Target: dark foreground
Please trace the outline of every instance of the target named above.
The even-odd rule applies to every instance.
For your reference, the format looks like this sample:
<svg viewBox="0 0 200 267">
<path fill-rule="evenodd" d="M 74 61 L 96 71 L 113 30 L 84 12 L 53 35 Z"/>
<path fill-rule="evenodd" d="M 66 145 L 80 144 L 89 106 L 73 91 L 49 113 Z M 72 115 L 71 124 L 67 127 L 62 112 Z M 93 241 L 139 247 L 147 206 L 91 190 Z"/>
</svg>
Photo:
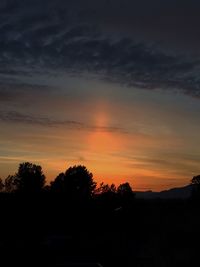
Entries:
<svg viewBox="0 0 200 267">
<path fill-rule="evenodd" d="M 111 203 L 103 203 L 97 200 L 86 203 L 66 203 L 62 197 L 56 199 L 51 196 L 33 196 L 35 197 L 4 194 L 0 197 L 1 213 L 1 235 L 0 240 L 1 266 L 112 266 L 131 266 L 136 267 L 167 266 L 171 267 L 176 266 L 200 266 L 199 252 L 200 246 L 200 219 L 199 204 L 188 201 L 136 201 L 122 208 L 116 206 Z"/>
</svg>

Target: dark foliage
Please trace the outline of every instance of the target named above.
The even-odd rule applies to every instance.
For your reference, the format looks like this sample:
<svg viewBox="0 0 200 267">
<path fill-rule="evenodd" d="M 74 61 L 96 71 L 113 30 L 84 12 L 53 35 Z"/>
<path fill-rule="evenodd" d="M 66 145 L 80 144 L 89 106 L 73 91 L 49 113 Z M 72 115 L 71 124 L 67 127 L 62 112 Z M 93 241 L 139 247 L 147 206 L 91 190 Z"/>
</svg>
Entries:
<svg viewBox="0 0 200 267">
<path fill-rule="evenodd" d="M 198 176 L 195 176 L 192 178 L 191 183 L 193 187 L 192 192 L 192 199 L 196 200 L 200 200 L 200 175 L 196 175 Z"/>
<path fill-rule="evenodd" d="M 4 188 L 5 192 L 10 193 L 16 191 L 16 187 L 15 178 L 17 178 L 13 175 L 9 175 L 5 180 L 4 184 Z"/>
<path fill-rule="evenodd" d="M 117 190 L 118 194 L 120 194 L 121 196 L 130 197 L 128 196 L 132 197 L 134 194 L 132 189 L 129 183 L 125 182 L 127 183 L 120 184 Z"/>
<path fill-rule="evenodd" d="M 0 197 L 1 209 L 1 217 L 0 226 L 2 230 L 0 242 L 0 248 L 2 253 L 1 266 L 78 266 L 129 267 L 133 266 L 172 267 L 178 266 L 187 267 L 195 266 L 198 260 L 198 242 L 200 238 L 199 223 L 200 223 L 199 202 L 192 202 L 184 200 L 161 200 L 157 199 L 148 201 L 135 199 L 135 195 L 129 183 L 123 183 L 117 187 L 113 184 L 109 185 L 103 183 L 97 188 L 92 175 L 85 166 L 72 166 L 65 173 L 61 173 L 50 185 L 45 185 L 45 178 L 41 167 L 27 162 L 19 165 L 18 171 L 15 175 L 6 177 L 4 184 L 0 179 L 1 189 Z M 191 180 L 195 188 L 199 188 L 199 175 Z M 34 194 L 41 191 L 41 194 Z M 13 194 L 10 192 L 19 192 Z"/>
<path fill-rule="evenodd" d="M 5 186 L 3 181 L 0 177 L 0 192 L 3 192 Z"/>
<path fill-rule="evenodd" d="M 96 184 L 93 179 L 93 174 L 89 172 L 85 166 L 77 165 L 79 166 L 74 166 L 67 169 L 65 173 L 60 173 L 56 178 L 51 184 L 50 190 L 55 193 L 65 194 L 68 198 L 75 199 L 79 199 L 86 200 L 91 198 L 95 190 L 96 186 Z"/>
<path fill-rule="evenodd" d="M 97 187 L 96 193 L 105 194 L 111 194 L 111 195 L 116 193 L 117 191 L 117 189 L 115 185 L 114 184 L 108 185 L 110 184 L 105 184 L 102 182 L 99 187 L 98 189 Z"/>
<path fill-rule="evenodd" d="M 27 162 L 23 163 L 22 162 L 19 166 L 18 171 L 12 178 L 10 183 L 14 185 L 14 190 L 18 192 L 25 193 L 38 193 L 42 192 L 43 189 L 45 184 L 45 177 L 43 173 L 42 168 L 41 166 L 37 165 Z M 13 183 L 12 181 L 13 179 Z"/>
</svg>

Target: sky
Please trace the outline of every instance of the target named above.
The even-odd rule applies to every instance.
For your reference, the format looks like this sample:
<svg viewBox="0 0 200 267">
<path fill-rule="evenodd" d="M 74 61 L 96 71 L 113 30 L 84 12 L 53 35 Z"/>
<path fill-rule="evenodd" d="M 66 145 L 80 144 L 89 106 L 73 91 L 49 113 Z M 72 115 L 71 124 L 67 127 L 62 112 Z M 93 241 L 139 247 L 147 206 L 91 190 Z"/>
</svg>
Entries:
<svg viewBox="0 0 200 267">
<path fill-rule="evenodd" d="M 72 0 L 1 0 L 0 6 L 0 177 L 4 178 L 17 171 L 19 163 L 29 161 L 42 166 L 48 182 L 71 166 L 79 164 L 84 165 L 93 173 L 96 181 L 119 185 L 127 180 L 135 190 L 160 190 L 187 185 L 193 176 L 200 174 L 200 36 L 199 32 L 200 18 L 200 2 L 195 0 L 139 0 Z"/>
</svg>

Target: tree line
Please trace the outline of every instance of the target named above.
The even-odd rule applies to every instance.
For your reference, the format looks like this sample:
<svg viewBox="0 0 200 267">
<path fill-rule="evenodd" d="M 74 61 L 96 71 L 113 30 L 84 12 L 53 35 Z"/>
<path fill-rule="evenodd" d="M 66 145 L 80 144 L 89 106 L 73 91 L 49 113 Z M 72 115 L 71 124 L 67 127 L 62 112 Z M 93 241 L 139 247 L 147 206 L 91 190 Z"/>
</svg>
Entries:
<svg viewBox="0 0 200 267">
<path fill-rule="evenodd" d="M 108 184 L 102 183 L 98 186 L 94 180 L 93 175 L 85 166 L 81 165 L 77 165 L 70 167 L 64 172 L 60 173 L 56 178 L 47 185 L 46 178 L 44 174 L 41 166 L 28 162 L 23 162 L 25 163 L 20 163 L 17 171 L 14 175 L 10 175 L 4 180 L 0 178 L 0 192 L 9 193 L 36 194 L 47 192 L 55 194 L 65 195 L 67 197 L 73 199 L 91 199 L 96 195 L 100 195 L 113 196 L 117 195 L 121 197 L 129 199 L 131 198 L 133 199 L 135 195 L 129 183 L 127 182 L 120 184 L 117 188 L 114 183 L 110 185 Z M 200 175 L 198 175 L 193 177 L 190 183 L 192 186 L 192 197 L 196 199 L 200 199 Z"/>
<path fill-rule="evenodd" d="M 117 188 L 114 184 L 109 185 L 109 184 L 102 183 L 98 186 L 94 180 L 93 175 L 85 166 L 81 165 L 77 165 L 68 168 L 65 172 L 61 173 L 52 181 L 47 186 L 46 178 L 44 174 L 41 166 L 28 162 L 23 163 L 19 164 L 18 171 L 14 175 L 10 175 L 4 180 L 0 179 L 0 192 L 10 193 L 33 194 L 48 193 L 64 195 L 69 198 L 74 199 L 90 199 L 96 195 L 106 195 L 112 196 L 116 195 L 120 196 L 124 198 L 133 198 L 135 194 L 134 193 L 129 183 L 128 182 L 120 184 Z"/>
</svg>

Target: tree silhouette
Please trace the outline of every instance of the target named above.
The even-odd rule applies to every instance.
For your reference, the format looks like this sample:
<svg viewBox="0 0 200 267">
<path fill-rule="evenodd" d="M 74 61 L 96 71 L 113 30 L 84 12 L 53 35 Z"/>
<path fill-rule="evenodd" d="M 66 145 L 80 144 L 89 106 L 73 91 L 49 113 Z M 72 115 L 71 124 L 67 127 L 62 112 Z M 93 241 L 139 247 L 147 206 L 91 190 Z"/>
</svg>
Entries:
<svg viewBox="0 0 200 267">
<path fill-rule="evenodd" d="M 2 179 L 0 177 L 0 192 L 3 192 L 5 186 Z"/>
<path fill-rule="evenodd" d="M 127 181 L 126 183 L 120 184 L 118 188 L 117 187 L 117 192 L 120 199 L 122 205 L 127 207 L 132 204 L 133 198 L 134 200 L 135 195 L 129 183 Z"/>
<path fill-rule="evenodd" d="M 45 184 L 45 177 L 43 173 L 42 168 L 41 166 L 37 165 L 27 162 L 23 163 L 22 162 L 19 166 L 18 171 L 15 175 L 14 182 L 15 186 L 16 184 L 16 189 L 18 192 L 27 193 L 37 193 L 41 192 Z"/>
<path fill-rule="evenodd" d="M 89 172 L 85 166 L 80 165 L 76 166 L 75 164 L 75 166 L 68 168 L 65 173 L 60 173 L 56 178 L 51 184 L 51 189 L 53 192 L 62 193 L 66 195 L 68 197 L 75 199 L 90 199 L 93 194 L 95 190 L 96 186 L 96 184 L 93 179 L 93 174 Z"/>
<path fill-rule="evenodd" d="M 196 175 L 198 176 L 194 176 L 191 181 L 192 186 L 193 185 L 195 185 L 199 186 L 200 184 L 200 175 Z"/>
<path fill-rule="evenodd" d="M 9 175 L 5 180 L 4 187 L 5 192 L 10 193 L 15 191 L 16 189 L 15 178 L 17 178 L 13 175 Z"/>
<path fill-rule="evenodd" d="M 99 201 L 100 201 L 101 205 L 102 206 L 103 206 L 105 210 L 115 209 L 118 205 L 117 200 L 117 189 L 115 185 L 113 184 L 110 185 L 108 184 L 101 183 L 99 187 L 96 191 L 96 196 Z"/>
<path fill-rule="evenodd" d="M 104 184 L 103 182 L 101 183 L 100 184 L 99 188 L 97 188 L 96 193 L 101 194 L 115 194 L 117 191 L 116 186 L 114 184 L 108 185 L 110 184 Z"/>
<path fill-rule="evenodd" d="M 132 189 L 129 183 L 127 181 L 126 183 L 120 184 L 118 188 L 117 189 L 117 193 L 121 195 L 122 196 L 133 196 L 133 194 L 134 194 Z"/>
<path fill-rule="evenodd" d="M 50 183 L 50 189 L 52 192 L 59 193 L 67 193 L 67 187 L 66 189 L 67 185 L 65 175 L 64 173 L 60 173 L 55 179 L 55 180 Z"/>
<path fill-rule="evenodd" d="M 200 175 L 196 175 L 198 176 L 194 176 L 191 181 L 192 187 L 193 185 L 192 194 L 192 198 L 199 199 L 200 201 Z"/>
</svg>

